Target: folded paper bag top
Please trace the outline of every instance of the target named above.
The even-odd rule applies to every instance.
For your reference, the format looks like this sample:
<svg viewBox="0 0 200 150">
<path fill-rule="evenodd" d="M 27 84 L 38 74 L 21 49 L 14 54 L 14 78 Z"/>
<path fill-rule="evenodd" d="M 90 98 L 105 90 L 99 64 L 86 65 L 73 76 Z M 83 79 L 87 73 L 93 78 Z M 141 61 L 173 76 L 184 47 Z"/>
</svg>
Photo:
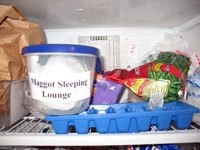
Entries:
<svg viewBox="0 0 200 150">
<path fill-rule="evenodd" d="M 21 12 L 16 7 L 12 5 L 0 5 L 0 23 L 2 23 L 7 17 L 10 18 L 17 20 L 26 20 L 25 16 L 23 16 Z"/>
</svg>

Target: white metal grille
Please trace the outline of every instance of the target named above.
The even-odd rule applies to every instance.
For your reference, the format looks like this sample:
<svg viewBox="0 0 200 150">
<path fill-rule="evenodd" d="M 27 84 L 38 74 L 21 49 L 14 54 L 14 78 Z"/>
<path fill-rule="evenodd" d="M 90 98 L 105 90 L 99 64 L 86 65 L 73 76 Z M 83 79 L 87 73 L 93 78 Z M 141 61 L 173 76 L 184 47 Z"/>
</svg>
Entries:
<svg viewBox="0 0 200 150">
<path fill-rule="evenodd" d="M 109 36 L 79 36 L 78 40 L 79 44 L 91 46 L 95 46 L 95 47 L 99 48 L 102 59 L 103 69 L 108 70 L 112 70 L 118 68 L 120 65 L 120 49 L 119 47 L 120 39 L 118 35 L 113 35 Z"/>
<path fill-rule="evenodd" d="M 21 146 L 84 146 L 107 145 L 123 145 L 146 144 L 151 144 L 182 143 L 200 143 L 200 125 L 192 123 L 189 129 L 179 130 L 172 125 L 170 129 L 165 131 L 158 131 L 155 125 L 151 127 L 151 131 L 136 133 L 107 134 L 100 134 L 95 131 L 95 129 L 90 129 L 89 134 L 77 134 L 72 126 L 68 134 L 58 134 L 60 135 L 55 134 L 54 130 L 50 122 L 47 122 L 41 119 L 36 118 L 32 116 L 27 116 L 20 120 L 12 126 L 5 128 L 0 128 L 0 145 L 14 146 L 12 145 Z"/>
</svg>

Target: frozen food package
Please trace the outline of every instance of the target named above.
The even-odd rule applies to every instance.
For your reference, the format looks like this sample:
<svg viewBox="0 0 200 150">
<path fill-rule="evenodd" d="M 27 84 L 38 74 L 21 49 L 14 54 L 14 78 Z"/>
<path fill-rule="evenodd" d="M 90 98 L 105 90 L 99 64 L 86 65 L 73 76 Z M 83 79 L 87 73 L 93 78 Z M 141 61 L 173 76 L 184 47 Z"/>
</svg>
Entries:
<svg viewBox="0 0 200 150">
<path fill-rule="evenodd" d="M 148 63 L 133 69 L 129 71 L 124 69 L 116 69 L 108 73 L 104 76 L 108 79 L 114 81 L 118 83 L 124 84 L 128 87 L 136 94 L 143 97 L 150 98 L 152 95 L 158 93 L 156 92 L 161 92 L 163 95 L 166 103 L 167 102 L 174 101 L 183 97 L 185 89 L 186 83 L 186 77 L 182 72 L 182 71 L 177 68 L 173 65 L 169 64 L 154 62 L 150 62 Z"/>
<path fill-rule="evenodd" d="M 186 101 L 187 103 L 192 105 L 200 109 L 200 67 L 198 67 L 195 71 L 193 75 L 192 76 L 188 78 L 187 87 L 187 94 Z M 200 123 L 200 113 L 197 113 L 193 115 L 193 121 L 199 123 Z"/>
<path fill-rule="evenodd" d="M 93 94 L 91 102 L 91 104 L 112 104 L 117 103 L 120 98 L 121 93 L 122 94 L 124 87 L 124 85 L 122 84 L 117 83 L 113 81 L 107 79 L 102 75 L 97 73 L 95 81 Z"/>
<path fill-rule="evenodd" d="M 182 71 L 183 74 L 187 76 L 190 68 L 191 63 L 192 63 L 189 57 L 179 54 L 172 52 L 165 51 L 167 52 L 163 52 L 159 53 L 157 59 L 156 58 L 155 62 L 165 63 L 173 65 L 177 68 Z"/>
<path fill-rule="evenodd" d="M 133 78 L 126 81 L 125 84 L 127 86 L 135 93 L 140 96 L 142 96 L 148 98 L 149 98 L 155 94 L 159 94 L 160 93 L 162 94 L 164 98 L 164 102 L 168 102 L 177 100 L 182 98 L 184 94 L 185 88 L 185 78 L 182 73 L 178 69 L 171 65 L 164 65 L 160 68 L 163 68 L 156 71 L 155 69 L 157 68 L 154 64 L 150 66 L 149 65 L 148 70 L 149 76 L 144 78 Z M 167 68 L 173 72 L 173 73 L 165 71 Z M 176 76 L 175 74 L 176 71 Z"/>
</svg>

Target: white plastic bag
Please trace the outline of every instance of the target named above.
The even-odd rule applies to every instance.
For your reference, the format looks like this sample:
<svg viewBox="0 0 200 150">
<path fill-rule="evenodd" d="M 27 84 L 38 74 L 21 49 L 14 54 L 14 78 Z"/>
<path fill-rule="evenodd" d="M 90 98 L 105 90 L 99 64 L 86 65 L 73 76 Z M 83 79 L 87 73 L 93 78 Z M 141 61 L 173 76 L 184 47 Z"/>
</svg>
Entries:
<svg viewBox="0 0 200 150">
<path fill-rule="evenodd" d="M 153 49 L 154 51 L 152 52 L 159 54 L 157 53 L 169 51 L 171 52 L 175 52 L 175 53 L 189 57 L 192 62 L 192 64 L 190 66 L 190 70 L 188 72 L 188 76 L 191 76 L 194 72 L 195 69 L 200 65 L 199 54 L 195 53 L 191 53 L 191 51 L 188 43 L 180 36 L 179 36 L 172 34 L 165 34 L 165 39 L 157 44 L 155 46 Z"/>
</svg>

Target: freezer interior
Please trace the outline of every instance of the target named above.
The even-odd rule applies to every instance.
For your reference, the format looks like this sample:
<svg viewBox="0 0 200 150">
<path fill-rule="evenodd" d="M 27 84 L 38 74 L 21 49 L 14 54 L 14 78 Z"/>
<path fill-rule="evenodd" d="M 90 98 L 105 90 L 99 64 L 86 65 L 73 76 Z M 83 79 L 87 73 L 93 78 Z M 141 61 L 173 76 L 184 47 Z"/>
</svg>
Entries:
<svg viewBox="0 0 200 150">
<path fill-rule="evenodd" d="M 28 0 L 0 0 L 0 4 L 13 5 L 17 7 L 28 20 L 38 23 L 44 30 L 46 38 L 46 43 L 51 44 L 79 44 L 97 47 L 100 51 L 102 64 L 105 71 L 111 71 L 118 68 L 127 69 L 139 67 L 140 65 L 150 61 L 161 51 L 166 51 L 170 50 L 190 57 L 192 61 L 188 75 L 191 76 L 200 64 L 200 42 L 199 38 L 200 32 L 200 0 L 170 0 L 166 1 L 162 0 L 143 0 L 139 1 L 135 0 L 78 0 L 74 1 L 66 0 L 57 1 L 53 0 L 38 0 L 32 1 Z M 200 134 L 200 121 L 197 123 L 192 123 L 189 129 L 181 130 L 177 129 L 172 125 L 169 130 L 163 131 L 158 131 L 156 127 L 152 126 L 150 131 L 138 133 L 102 134 L 97 133 L 94 129 L 90 129 L 88 134 L 84 135 L 80 135 L 75 132 L 73 128 L 70 129 L 70 133 L 65 135 L 56 135 L 51 123 L 43 120 L 32 115 L 25 116 L 26 112 L 21 112 L 21 119 L 16 114 L 11 114 L 10 118 L 18 117 L 18 121 L 12 123 L 11 127 L 0 127 L 0 146 L 24 146 L 88 146 L 134 145 L 178 143 L 179 144 L 190 143 L 199 145 Z M 120 98 L 120 102 L 125 102 L 129 96 L 130 91 L 126 88 Z"/>
</svg>

